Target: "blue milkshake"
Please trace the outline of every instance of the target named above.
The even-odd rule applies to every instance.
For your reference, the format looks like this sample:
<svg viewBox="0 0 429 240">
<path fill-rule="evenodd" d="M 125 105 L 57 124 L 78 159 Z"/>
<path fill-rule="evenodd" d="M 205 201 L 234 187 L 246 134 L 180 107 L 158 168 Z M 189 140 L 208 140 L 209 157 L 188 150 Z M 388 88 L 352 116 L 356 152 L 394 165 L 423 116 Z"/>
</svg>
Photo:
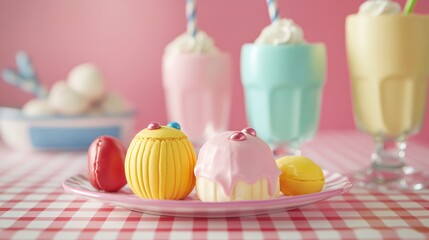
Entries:
<svg viewBox="0 0 429 240">
<path fill-rule="evenodd" d="M 245 44 L 241 50 L 241 80 L 244 88 L 247 118 L 251 127 L 256 129 L 260 138 L 270 144 L 273 149 L 284 148 L 288 150 L 290 154 L 300 154 L 299 146 L 314 137 L 318 126 L 323 87 L 326 75 L 326 47 L 322 44 L 308 44 L 303 42 L 294 44 L 262 44 L 257 42 L 254 44 Z"/>
</svg>

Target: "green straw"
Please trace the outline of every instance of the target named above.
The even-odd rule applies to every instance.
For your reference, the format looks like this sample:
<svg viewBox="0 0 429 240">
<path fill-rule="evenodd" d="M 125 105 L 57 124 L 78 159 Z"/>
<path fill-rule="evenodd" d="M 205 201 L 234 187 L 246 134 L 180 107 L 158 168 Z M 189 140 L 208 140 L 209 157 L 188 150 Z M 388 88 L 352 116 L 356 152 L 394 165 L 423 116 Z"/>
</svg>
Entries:
<svg viewBox="0 0 429 240">
<path fill-rule="evenodd" d="M 406 4 L 404 8 L 404 14 L 406 14 L 406 15 L 411 13 L 412 12 L 415 5 L 417 1 L 418 0 L 407 0 Z"/>
</svg>

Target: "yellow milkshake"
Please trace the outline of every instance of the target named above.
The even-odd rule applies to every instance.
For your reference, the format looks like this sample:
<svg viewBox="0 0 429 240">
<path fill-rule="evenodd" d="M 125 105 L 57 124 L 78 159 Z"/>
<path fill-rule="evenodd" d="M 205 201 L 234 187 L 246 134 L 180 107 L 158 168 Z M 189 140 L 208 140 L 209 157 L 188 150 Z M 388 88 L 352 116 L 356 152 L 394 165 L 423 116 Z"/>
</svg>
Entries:
<svg viewBox="0 0 429 240">
<path fill-rule="evenodd" d="M 358 128 L 374 136 L 398 139 L 418 132 L 422 124 L 425 108 L 427 85 L 429 74 L 429 16 L 410 14 L 412 15 L 393 15 L 370 16 L 366 15 L 352 15 L 347 17 L 346 26 L 346 39 L 349 67 L 352 83 L 352 90 L 355 120 Z"/>
</svg>

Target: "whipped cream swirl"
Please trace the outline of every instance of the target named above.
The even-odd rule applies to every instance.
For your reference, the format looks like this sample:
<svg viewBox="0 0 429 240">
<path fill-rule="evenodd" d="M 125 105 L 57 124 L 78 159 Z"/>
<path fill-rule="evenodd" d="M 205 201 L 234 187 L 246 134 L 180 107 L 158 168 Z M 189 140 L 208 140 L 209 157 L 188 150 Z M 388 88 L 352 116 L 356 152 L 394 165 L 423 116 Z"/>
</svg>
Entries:
<svg viewBox="0 0 429 240">
<path fill-rule="evenodd" d="M 165 50 L 165 54 L 171 55 L 175 55 L 187 53 L 204 54 L 214 54 L 220 52 L 215 46 L 213 39 L 209 37 L 206 33 L 202 31 L 198 31 L 195 37 L 193 37 L 187 33 L 182 34 L 177 37 L 170 43 L 166 46 Z"/>
<path fill-rule="evenodd" d="M 290 19 L 280 19 L 275 21 L 263 29 L 261 33 L 255 41 L 256 44 L 269 44 L 273 45 L 286 44 L 294 44 L 305 43 L 304 36 L 302 29 Z"/>
<path fill-rule="evenodd" d="M 359 10 L 359 15 L 367 15 L 374 16 L 392 14 L 397 14 L 401 12 L 401 7 L 399 3 L 388 0 L 367 0 L 367 1 L 361 4 Z"/>
</svg>

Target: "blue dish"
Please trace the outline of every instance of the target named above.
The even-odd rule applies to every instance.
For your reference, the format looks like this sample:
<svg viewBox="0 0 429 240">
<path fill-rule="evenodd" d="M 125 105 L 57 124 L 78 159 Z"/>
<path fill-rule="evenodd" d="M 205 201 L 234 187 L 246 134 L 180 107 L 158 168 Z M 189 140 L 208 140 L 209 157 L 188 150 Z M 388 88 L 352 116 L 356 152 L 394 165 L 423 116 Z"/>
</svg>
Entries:
<svg viewBox="0 0 429 240">
<path fill-rule="evenodd" d="M 95 138 L 102 135 L 109 135 L 117 138 L 127 144 L 132 137 L 135 113 L 131 111 L 120 114 L 110 115 L 90 116 L 86 115 L 78 116 L 57 116 L 31 117 L 23 115 L 20 109 L 8 108 L 0 108 L 0 134 L 5 144 L 10 147 L 19 150 L 86 150 Z"/>
</svg>

